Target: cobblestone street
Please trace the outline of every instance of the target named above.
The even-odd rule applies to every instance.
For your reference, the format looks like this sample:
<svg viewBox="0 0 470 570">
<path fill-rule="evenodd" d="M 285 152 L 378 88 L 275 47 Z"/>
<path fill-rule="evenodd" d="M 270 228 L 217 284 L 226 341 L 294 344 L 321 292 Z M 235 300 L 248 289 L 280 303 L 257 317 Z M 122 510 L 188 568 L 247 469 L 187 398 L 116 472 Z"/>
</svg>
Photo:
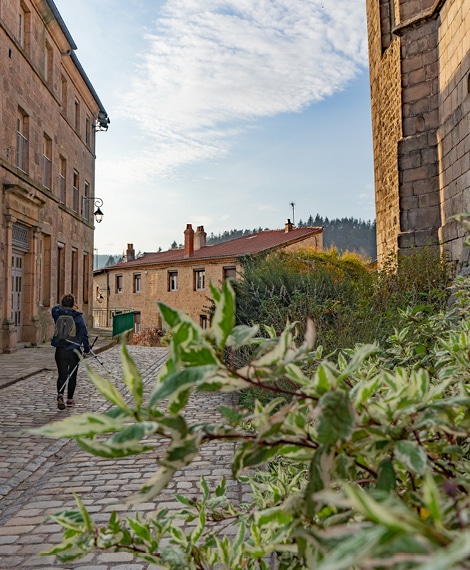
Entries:
<svg viewBox="0 0 470 570">
<path fill-rule="evenodd" d="M 23 568 L 31 569 L 134 570 L 155 569 L 153 565 L 138 560 L 128 553 L 99 552 L 91 554 L 74 563 L 61 564 L 52 556 L 37 555 L 62 540 L 62 527 L 47 519 L 48 514 L 76 506 L 72 493 L 77 493 L 91 513 L 95 522 L 106 522 L 112 510 L 122 513 L 135 511 L 146 512 L 155 510 L 155 503 L 150 503 L 131 508 L 119 503 L 119 499 L 133 493 L 156 469 L 155 460 L 150 453 L 113 461 L 92 456 L 86 453 L 72 441 L 50 439 L 25 433 L 21 431 L 60 419 L 68 414 L 78 414 L 86 411 L 103 412 L 110 406 L 89 381 L 84 366 L 80 366 L 75 396 L 76 407 L 61 411 L 57 410 L 55 389 L 56 377 L 55 366 L 53 360 L 49 369 L 30 376 L 0 389 L 0 570 Z M 200 457 L 189 467 L 177 474 L 176 478 L 158 499 L 158 506 L 176 507 L 180 505 L 173 497 L 176 492 L 187 494 L 197 489 L 201 475 L 205 476 L 211 488 L 225 475 L 229 494 L 232 499 L 242 498 L 242 489 L 231 477 L 230 465 L 227 460 L 233 449 L 232 443 L 214 443 L 204 447 Z M 147 397 L 153 387 L 155 376 L 165 361 L 167 349 L 129 346 L 129 350 L 144 377 Z M 231 395 L 203 394 L 195 397 L 188 408 L 188 418 L 200 420 L 213 419 L 215 411 L 222 402 L 230 401 Z M 122 390 L 122 369 L 119 345 L 97 355 L 116 381 L 116 386 Z M 94 359 L 87 359 L 88 363 L 97 371 L 106 375 L 101 365 Z"/>
</svg>

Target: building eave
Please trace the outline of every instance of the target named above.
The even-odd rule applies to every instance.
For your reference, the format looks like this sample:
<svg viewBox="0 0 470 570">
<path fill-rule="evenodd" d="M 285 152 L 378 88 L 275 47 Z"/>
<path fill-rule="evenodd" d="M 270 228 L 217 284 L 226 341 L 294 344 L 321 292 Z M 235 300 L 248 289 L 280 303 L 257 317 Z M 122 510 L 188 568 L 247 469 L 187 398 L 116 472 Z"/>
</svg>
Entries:
<svg viewBox="0 0 470 570">
<path fill-rule="evenodd" d="M 53 16 L 65 38 L 70 48 L 66 55 L 70 56 L 72 61 L 79 73 L 93 98 L 97 104 L 99 111 L 103 113 L 107 116 L 107 113 L 99 97 L 75 53 L 77 46 L 72 37 L 53 0 L 45 0 L 46 4 Z"/>
</svg>

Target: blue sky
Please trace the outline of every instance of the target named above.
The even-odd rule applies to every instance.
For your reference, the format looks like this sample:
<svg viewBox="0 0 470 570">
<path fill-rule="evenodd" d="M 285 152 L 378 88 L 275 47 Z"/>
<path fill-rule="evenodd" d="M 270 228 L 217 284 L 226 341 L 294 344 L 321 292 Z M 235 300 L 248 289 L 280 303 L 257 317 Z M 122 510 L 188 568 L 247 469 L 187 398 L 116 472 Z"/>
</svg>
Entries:
<svg viewBox="0 0 470 570">
<path fill-rule="evenodd" d="M 186 224 L 203 225 L 208 233 L 259 227 L 280 228 L 292 214 L 291 202 L 295 202 L 295 221 L 317 214 L 331 218 L 352 217 L 368 220 L 375 219 L 365 0 L 104 0 L 80 0 L 80 11 L 72 0 L 54 0 L 78 48 L 76 53 L 112 120 L 108 131 L 97 133 L 96 195 L 103 199 L 104 221 L 95 228 L 95 246 L 99 254 L 121 252 L 132 242 L 137 252 L 167 249 L 174 240 L 181 243 Z"/>
</svg>

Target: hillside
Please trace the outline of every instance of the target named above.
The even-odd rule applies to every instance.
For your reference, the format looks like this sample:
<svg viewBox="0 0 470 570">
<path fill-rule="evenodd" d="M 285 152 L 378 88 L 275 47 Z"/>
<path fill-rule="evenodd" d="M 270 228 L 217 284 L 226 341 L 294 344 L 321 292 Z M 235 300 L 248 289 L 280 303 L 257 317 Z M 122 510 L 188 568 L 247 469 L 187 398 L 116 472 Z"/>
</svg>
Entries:
<svg viewBox="0 0 470 570">
<path fill-rule="evenodd" d="M 298 227 L 313 226 L 322 226 L 324 229 L 324 248 L 327 249 L 333 246 L 337 248 L 340 252 L 349 251 L 353 251 L 363 256 L 372 260 L 376 260 L 376 225 L 375 221 L 364 221 L 359 219 L 351 218 L 332 219 L 324 218 L 318 214 L 314 218 L 311 214 L 305 222 L 300 219 L 297 225 Z M 207 238 L 207 244 L 211 245 L 252 234 L 264 230 L 260 227 L 252 230 L 247 229 L 243 230 L 234 229 L 225 231 L 220 234 L 211 233 Z"/>
</svg>

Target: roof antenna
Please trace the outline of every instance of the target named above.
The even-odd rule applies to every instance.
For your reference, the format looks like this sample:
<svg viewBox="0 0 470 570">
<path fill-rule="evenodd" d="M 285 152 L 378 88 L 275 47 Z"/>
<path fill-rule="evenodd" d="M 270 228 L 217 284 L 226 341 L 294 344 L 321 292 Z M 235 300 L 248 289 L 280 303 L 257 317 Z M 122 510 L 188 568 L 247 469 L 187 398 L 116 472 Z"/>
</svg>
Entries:
<svg viewBox="0 0 470 570">
<path fill-rule="evenodd" d="M 290 202 L 289 204 L 292 208 L 292 224 L 295 225 L 295 204 L 294 202 Z"/>
</svg>

